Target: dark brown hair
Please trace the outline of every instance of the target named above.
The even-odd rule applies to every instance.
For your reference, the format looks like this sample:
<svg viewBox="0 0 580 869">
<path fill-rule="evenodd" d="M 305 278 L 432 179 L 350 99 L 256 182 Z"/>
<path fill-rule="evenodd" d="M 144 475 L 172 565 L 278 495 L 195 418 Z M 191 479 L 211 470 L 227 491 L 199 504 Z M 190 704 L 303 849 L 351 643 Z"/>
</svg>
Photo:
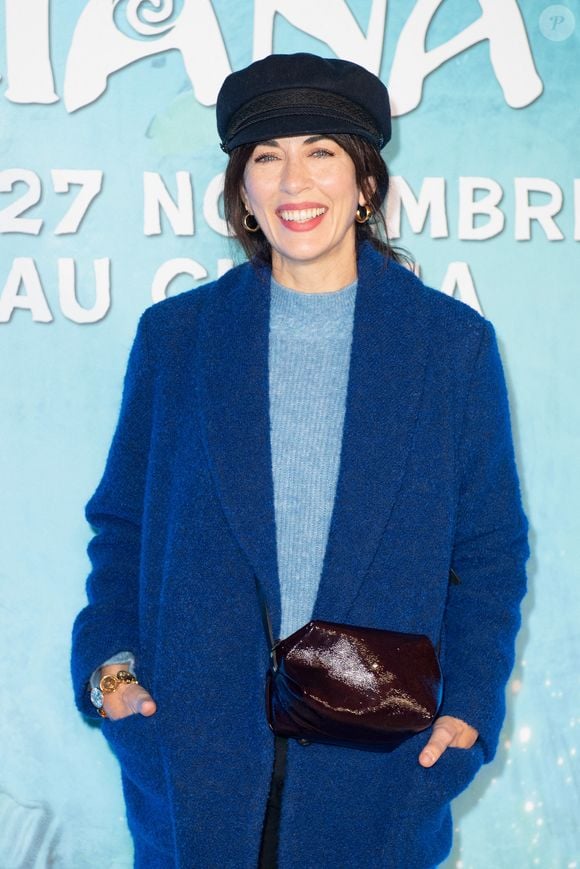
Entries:
<svg viewBox="0 0 580 869">
<path fill-rule="evenodd" d="M 382 206 L 389 189 L 389 175 L 387 167 L 379 152 L 366 140 L 350 134 L 333 134 L 328 136 L 347 152 L 354 164 L 356 181 L 372 213 L 370 220 L 363 224 L 355 223 L 357 246 L 367 239 L 384 257 L 409 266 L 413 266 L 413 258 L 409 252 L 390 243 Z M 262 230 L 252 233 L 244 228 L 243 221 L 246 211 L 240 195 L 246 165 L 256 144 L 240 145 L 232 151 L 226 168 L 224 184 L 224 215 L 230 231 L 242 247 L 248 259 L 256 259 L 271 265 L 271 247 Z"/>
</svg>

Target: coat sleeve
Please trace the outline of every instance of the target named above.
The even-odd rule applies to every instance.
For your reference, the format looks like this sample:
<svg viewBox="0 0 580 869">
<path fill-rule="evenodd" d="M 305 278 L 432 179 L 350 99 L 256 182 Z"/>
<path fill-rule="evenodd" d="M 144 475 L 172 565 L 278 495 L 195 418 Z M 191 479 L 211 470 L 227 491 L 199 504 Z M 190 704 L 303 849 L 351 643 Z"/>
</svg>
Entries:
<svg viewBox="0 0 580 869">
<path fill-rule="evenodd" d="M 484 321 L 481 341 L 472 376 L 459 446 L 459 495 L 452 560 L 452 566 L 460 578 L 460 584 L 450 585 L 443 626 L 442 661 L 444 676 L 444 695 L 440 715 L 451 715 L 466 721 L 478 730 L 487 763 L 494 757 L 505 712 L 505 688 L 514 663 L 516 635 L 520 625 L 520 604 L 526 590 L 525 564 L 529 555 L 526 517 L 523 511 L 513 448 L 507 391 L 494 330 L 489 321 Z"/>
<path fill-rule="evenodd" d="M 78 615 L 73 626 L 71 667 L 76 704 L 84 714 L 99 717 L 88 696 L 91 673 L 106 660 L 122 650 L 129 650 L 139 660 L 139 631 L 138 624 L 141 527 L 151 432 L 153 396 L 153 372 L 148 350 L 146 311 L 140 319 L 125 375 L 120 412 L 101 481 L 85 508 L 85 515 L 95 533 L 88 546 L 91 567 L 86 586 L 88 604 Z"/>
</svg>

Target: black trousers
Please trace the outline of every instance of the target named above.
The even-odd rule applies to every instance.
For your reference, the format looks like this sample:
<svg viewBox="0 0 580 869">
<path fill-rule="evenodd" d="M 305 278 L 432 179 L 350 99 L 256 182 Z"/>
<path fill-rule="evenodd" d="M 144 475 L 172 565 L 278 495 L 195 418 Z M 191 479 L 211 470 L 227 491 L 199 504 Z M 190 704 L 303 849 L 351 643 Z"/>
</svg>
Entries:
<svg viewBox="0 0 580 869">
<path fill-rule="evenodd" d="M 288 739 L 284 737 L 275 736 L 275 747 L 274 762 L 266 810 L 258 865 L 258 869 L 277 869 L 277 854 L 278 846 L 280 813 L 286 763 Z"/>
</svg>

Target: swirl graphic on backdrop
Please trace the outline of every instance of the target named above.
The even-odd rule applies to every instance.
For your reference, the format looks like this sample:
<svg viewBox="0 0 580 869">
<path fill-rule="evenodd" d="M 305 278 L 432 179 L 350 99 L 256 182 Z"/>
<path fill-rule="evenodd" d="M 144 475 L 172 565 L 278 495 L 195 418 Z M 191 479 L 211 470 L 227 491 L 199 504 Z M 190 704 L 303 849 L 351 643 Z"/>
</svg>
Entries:
<svg viewBox="0 0 580 869">
<path fill-rule="evenodd" d="M 116 0 L 113 14 L 116 26 L 121 32 L 134 37 L 137 33 L 141 38 L 158 37 L 172 30 L 181 12 L 176 12 L 176 5 L 174 0 Z"/>
</svg>

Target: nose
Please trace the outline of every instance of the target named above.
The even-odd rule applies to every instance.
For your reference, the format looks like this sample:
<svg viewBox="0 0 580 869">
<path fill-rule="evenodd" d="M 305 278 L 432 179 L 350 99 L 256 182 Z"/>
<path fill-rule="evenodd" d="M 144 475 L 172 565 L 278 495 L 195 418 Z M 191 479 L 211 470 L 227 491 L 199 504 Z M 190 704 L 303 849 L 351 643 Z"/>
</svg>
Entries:
<svg viewBox="0 0 580 869">
<path fill-rule="evenodd" d="M 310 181 L 310 177 L 305 160 L 299 155 L 286 154 L 280 180 L 280 187 L 282 191 L 291 194 L 297 194 L 308 188 Z"/>
</svg>

